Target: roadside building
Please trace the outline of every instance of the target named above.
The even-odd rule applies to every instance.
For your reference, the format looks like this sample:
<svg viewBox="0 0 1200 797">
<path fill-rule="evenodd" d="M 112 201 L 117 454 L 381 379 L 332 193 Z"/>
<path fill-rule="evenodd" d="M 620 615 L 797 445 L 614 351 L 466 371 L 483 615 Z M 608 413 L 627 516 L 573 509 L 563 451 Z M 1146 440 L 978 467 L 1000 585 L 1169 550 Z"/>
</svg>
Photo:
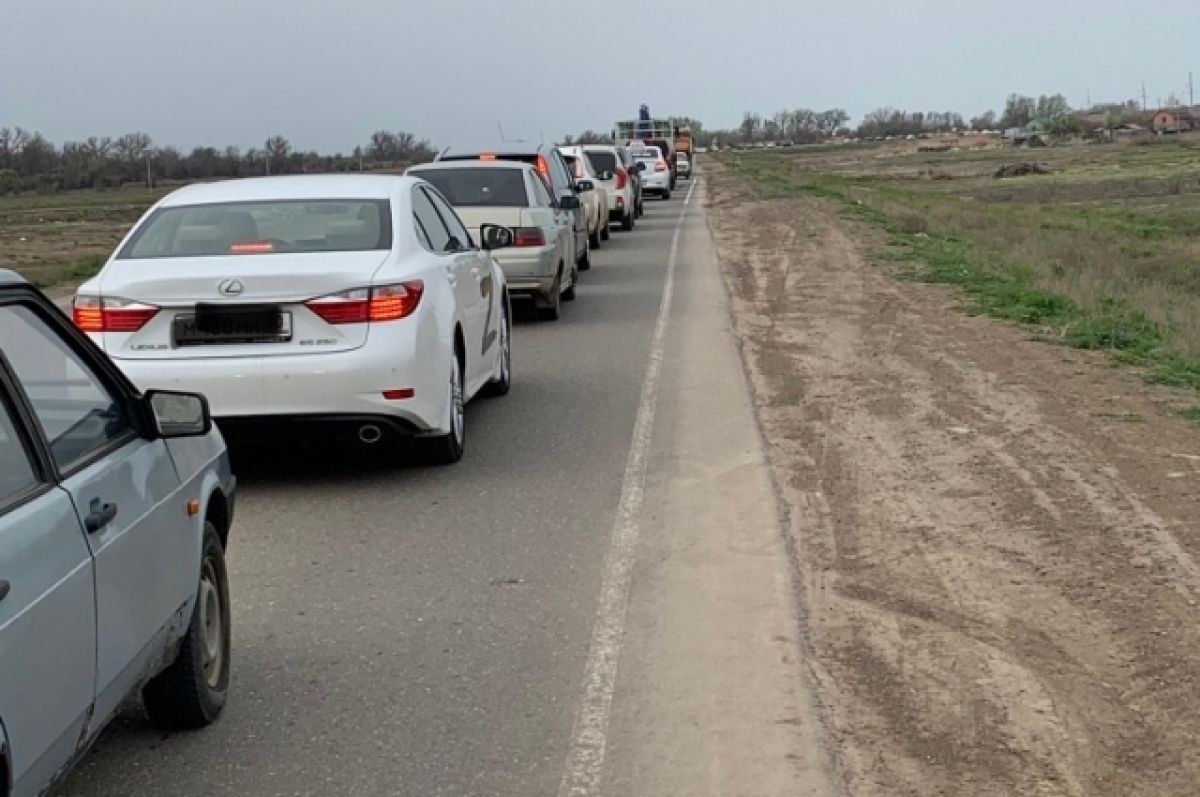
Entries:
<svg viewBox="0 0 1200 797">
<path fill-rule="evenodd" d="M 1187 132 L 1200 128 L 1200 114 L 1193 108 L 1186 108 L 1182 107 L 1161 109 L 1153 116 L 1152 128 L 1155 134 L 1169 134 Z"/>
</svg>

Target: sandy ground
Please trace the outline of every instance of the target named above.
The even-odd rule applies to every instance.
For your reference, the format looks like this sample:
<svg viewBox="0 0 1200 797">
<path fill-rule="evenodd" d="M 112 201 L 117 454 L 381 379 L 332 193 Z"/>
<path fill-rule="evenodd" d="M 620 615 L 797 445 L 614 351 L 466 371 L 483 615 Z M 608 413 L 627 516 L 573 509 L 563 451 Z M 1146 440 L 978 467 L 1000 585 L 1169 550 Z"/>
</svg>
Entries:
<svg viewBox="0 0 1200 797">
<path fill-rule="evenodd" d="M 1132 371 L 1107 368 L 1103 358 L 1031 341 L 1027 330 L 962 313 L 960 296 L 942 287 L 902 282 L 870 257 L 874 233 L 814 199 L 758 201 L 729 173 L 709 163 L 709 217 L 732 301 L 734 316 L 803 597 L 807 656 L 842 784 L 853 795 L 1191 795 L 1200 792 L 1200 630 L 1196 622 L 1200 597 L 1200 530 L 1197 525 L 1200 432 L 1170 412 L 1181 397 L 1145 386 Z"/>
</svg>

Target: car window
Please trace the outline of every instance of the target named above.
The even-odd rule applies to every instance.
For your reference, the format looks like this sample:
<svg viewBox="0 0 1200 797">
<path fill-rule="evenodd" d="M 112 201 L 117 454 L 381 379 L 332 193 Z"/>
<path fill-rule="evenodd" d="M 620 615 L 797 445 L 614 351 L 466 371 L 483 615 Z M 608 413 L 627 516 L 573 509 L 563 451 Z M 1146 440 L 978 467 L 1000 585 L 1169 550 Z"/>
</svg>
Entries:
<svg viewBox="0 0 1200 797">
<path fill-rule="evenodd" d="M 566 167 L 562 155 L 556 151 L 552 151 L 548 158 L 549 162 L 549 166 L 552 176 L 552 181 L 558 188 L 565 188 L 573 184 Z"/>
<path fill-rule="evenodd" d="M 162 258 L 385 250 L 390 249 L 392 243 L 390 206 L 387 200 L 363 199 L 307 199 L 225 203 L 159 208 L 141 225 L 117 255 L 118 259 L 151 259 Z"/>
<path fill-rule="evenodd" d="M 41 484 L 37 475 L 26 447 L 18 433 L 12 412 L 6 401 L 0 398 L 0 513 L 16 499 Z"/>
<path fill-rule="evenodd" d="M 455 207 L 528 207 L 529 201 L 524 181 L 524 171 L 519 168 L 425 168 L 412 173 L 430 183 Z"/>
<path fill-rule="evenodd" d="M 589 176 L 586 171 L 583 159 L 572 155 L 563 155 L 564 158 L 573 176 L 576 181 L 584 179 Z"/>
<path fill-rule="evenodd" d="M 124 437 L 133 429 L 125 408 L 118 397 L 106 387 L 94 370 L 69 347 L 59 334 L 27 307 L 19 305 L 0 306 L 0 345 L 33 409 L 59 468 L 67 472 L 111 443 Z"/>
<path fill-rule="evenodd" d="M 544 181 L 540 177 L 535 174 L 530 176 L 530 181 L 533 186 L 535 200 L 535 204 L 540 207 L 549 207 L 553 205 L 552 199 Z"/>
<path fill-rule="evenodd" d="M 435 192 L 428 192 L 430 199 L 443 220 L 452 237 L 458 241 L 461 248 L 475 248 L 471 236 L 455 212 L 445 200 Z"/>
<path fill-rule="evenodd" d="M 587 151 L 586 156 L 590 162 L 595 172 L 599 174 L 606 172 L 611 172 L 615 173 L 618 167 L 617 157 L 613 153 L 605 151 Z"/>
<path fill-rule="evenodd" d="M 413 207 L 415 222 L 418 227 L 418 237 L 422 239 L 422 244 L 427 243 L 431 251 L 438 253 L 444 253 L 450 238 L 450 233 L 432 204 L 427 193 L 422 189 L 414 188 L 413 195 Z"/>
</svg>

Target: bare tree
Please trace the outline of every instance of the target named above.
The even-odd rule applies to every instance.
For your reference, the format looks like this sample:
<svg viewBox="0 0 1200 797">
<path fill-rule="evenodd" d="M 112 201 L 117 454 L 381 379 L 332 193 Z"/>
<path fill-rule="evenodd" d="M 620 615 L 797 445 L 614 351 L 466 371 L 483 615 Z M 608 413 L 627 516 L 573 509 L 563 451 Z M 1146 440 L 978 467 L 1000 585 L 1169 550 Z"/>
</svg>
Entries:
<svg viewBox="0 0 1200 797">
<path fill-rule="evenodd" d="M 286 170 L 288 158 L 291 151 L 291 145 L 287 138 L 280 135 L 276 135 L 267 139 L 264 145 L 268 174 L 282 172 Z"/>
</svg>

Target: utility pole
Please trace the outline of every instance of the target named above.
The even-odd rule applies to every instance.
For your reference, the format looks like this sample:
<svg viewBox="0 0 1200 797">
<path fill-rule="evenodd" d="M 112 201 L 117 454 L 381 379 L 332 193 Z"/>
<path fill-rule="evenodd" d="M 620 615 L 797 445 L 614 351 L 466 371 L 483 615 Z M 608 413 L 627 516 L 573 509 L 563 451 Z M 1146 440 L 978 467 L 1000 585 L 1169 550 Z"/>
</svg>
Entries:
<svg viewBox="0 0 1200 797">
<path fill-rule="evenodd" d="M 145 156 L 146 176 L 147 189 L 153 189 L 150 155 L 148 151 Z"/>
<path fill-rule="evenodd" d="M 1189 71 L 1189 108 L 1190 110 L 1195 108 L 1194 90 L 1193 75 L 1192 71 Z"/>
<path fill-rule="evenodd" d="M 1143 80 L 1142 85 L 1142 109 L 1143 111 L 1147 110 L 1147 99 L 1145 82 Z"/>
</svg>

